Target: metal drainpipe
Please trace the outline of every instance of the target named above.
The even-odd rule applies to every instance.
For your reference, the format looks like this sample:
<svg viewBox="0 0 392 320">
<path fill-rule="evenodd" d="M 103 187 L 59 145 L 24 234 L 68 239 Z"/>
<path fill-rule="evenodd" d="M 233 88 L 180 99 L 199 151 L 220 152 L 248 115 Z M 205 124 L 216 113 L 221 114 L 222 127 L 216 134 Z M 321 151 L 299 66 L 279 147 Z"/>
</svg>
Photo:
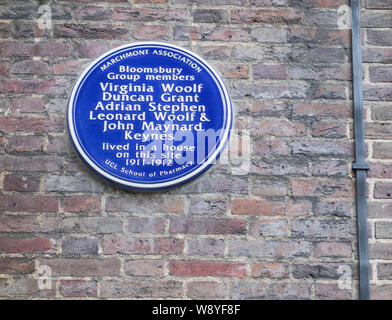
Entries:
<svg viewBox="0 0 392 320">
<path fill-rule="evenodd" d="M 355 150 L 355 163 L 351 164 L 356 173 L 356 201 L 357 215 L 358 237 L 359 261 L 359 280 L 360 300 L 368 300 L 370 297 L 369 272 L 368 241 L 367 212 L 366 185 L 366 171 L 369 170 L 369 166 L 365 161 L 364 123 L 363 97 L 362 78 L 363 73 L 362 62 L 361 30 L 360 23 L 360 0 L 351 0 L 352 22 L 352 54 L 354 109 Z"/>
</svg>

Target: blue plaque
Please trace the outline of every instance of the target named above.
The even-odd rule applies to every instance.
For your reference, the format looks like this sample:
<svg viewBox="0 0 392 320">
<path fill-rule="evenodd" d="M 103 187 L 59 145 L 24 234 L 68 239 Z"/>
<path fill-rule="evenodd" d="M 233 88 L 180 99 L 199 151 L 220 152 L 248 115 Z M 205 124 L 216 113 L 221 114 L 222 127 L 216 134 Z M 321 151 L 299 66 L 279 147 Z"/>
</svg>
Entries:
<svg viewBox="0 0 392 320">
<path fill-rule="evenodd" d="M 82 160 L 97 174 L 111 182 L 129 189 L 146 191 L 167 189 L 187 183 L 199 176 L 212 166 L 219 157 L 229 138 L 233 119 L 233 113 L 230 97 L 222 81 L 214 70 L 201 58 L 187 50 L 168 44 L 153 42 L 145 42 L 125 45 L 114 49 L 106 53 L 93 62 L 82 74 L 73 88 L 68 105 L 68 122 L 69 130 L 74 146 Z"/>
</svg>

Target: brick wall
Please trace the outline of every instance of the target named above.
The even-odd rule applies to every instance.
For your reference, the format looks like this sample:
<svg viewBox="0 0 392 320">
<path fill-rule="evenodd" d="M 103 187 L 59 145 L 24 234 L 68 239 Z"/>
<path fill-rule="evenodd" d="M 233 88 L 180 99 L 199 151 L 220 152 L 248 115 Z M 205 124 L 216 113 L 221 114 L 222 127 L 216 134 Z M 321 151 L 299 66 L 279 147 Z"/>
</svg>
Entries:
<svg viewBox="0 0 392 320">
<path fill-rule="evenodd" d="M 367 114 L 366 119 L 366 136 L 368 148 L 368 161 L 371 167 L 368 175 L 369 179 L 368 185 L 369 195 L 369 228 L 370 232 L 369 251 L 373 279 L 371 285 L 373 298 L 392 298 L 392 201 L 392 90 L 392 1 L 373 0 L 367 1 L 366 9 L 363 13 L 364 55 L 364 97 Z"/>
<path fill-rule="evenodd" d="M 351 164 L 353 160 L 353 131 L 350 30 L 339 28 L 339 6 L 348 4 L 346 0 L 54 0 L 49 2 L 52 13 L 52 30 L 41 30 L 37 24 L 38 0 L 0 0 L 0 212 L 0 298 L 89 298 L 294 299 L 358 299 L 356 232 L 354 180 Z M 119 45 L 140 40 L 158 40 L 176 44 L 200 54 L 221 73 L 234 101 L 238 128 L 248 129 L 251 134 L 251 171 L 244 175 L 233 174 L 231 165 L 218 165 L 201 178 L 183 187 L 167 192 L 141 194 L 118 189 L 95 177 L 79 160 L 70 144 L 65 123 L 66 101 L 71 88 L 84 66 L 104 52 Z M 371 164 L 369 185 L 372 274 L 372 294 L 374 298 L 392 297 L 391 275 L 392 245 L 389 239 L 392 222 L 392 142 L 392 111 L 391 99 L 392 27 L 392 8 L 390 0 L 366 0 L 367 9 L 363 11 L 365 54 L 365 87 L 368 160 Z M 52 289 L 38 289 L 41 266 L 49 266 L 52 271 Z M 338 279 L 352 273 L 352 289 L 338 289 Z"/>
</svg>

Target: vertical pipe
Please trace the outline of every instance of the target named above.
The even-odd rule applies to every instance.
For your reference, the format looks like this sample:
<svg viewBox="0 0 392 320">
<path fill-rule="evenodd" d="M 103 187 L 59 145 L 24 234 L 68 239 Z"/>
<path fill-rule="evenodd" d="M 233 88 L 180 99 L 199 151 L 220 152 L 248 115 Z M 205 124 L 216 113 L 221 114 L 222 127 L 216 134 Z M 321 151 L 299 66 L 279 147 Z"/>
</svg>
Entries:
<svg viewBox="0 0 392 320">
<path fill-rule="evenodd" d="M 362 78 L 363 71 L 362 66 L 361 28 L 360 25 L 360 0 L 351 0 L 352 20 L 352 54 L 354 106 L 355 151 L 355 162 L 352 167 L 356 174 L 356 201 L 357 215 L 358 237 L 359 261 L 359 270 L 360 300 L 367 300 L 370 298 L 369 275 L 368 240 L 367 217 L 366 182 L 366 172 L 369 168 L 365 161 L 364 123 L 363 97 Z"/>
</svg>

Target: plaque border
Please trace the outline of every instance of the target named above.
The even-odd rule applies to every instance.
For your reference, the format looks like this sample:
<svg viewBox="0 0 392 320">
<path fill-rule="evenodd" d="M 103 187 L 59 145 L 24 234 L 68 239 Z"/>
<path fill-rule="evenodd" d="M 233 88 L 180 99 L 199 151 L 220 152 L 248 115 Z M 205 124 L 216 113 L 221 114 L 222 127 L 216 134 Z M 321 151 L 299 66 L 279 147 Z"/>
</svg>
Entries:
<svg viewBox="0 0 392 320">
<path fill-rule="evenodd" d="M 214 161 L 218 160 L 221 154 L 228 142 L 230 137 L 230 130 L 232 130 L 234 114 L 231 99 L 227 89 L 221 78 L 210 64 L 201 57 L 187 49 L 172 44 L 154 41 L 144 41 L 125 44 L 105 52 L 87 66 L 77 80 L 73 87 L 70 95 L 68 101 L 67 121 L 68 129 L 74 147 L 82 161 L 97 175 L 114 184 L 129 190 L 146 191 L 156 191 L 174 188 L 188 183 L 199 177 L 214 165 Z M 213 79 L 221 89 L 223 93 L 223 99 L 226 106 L 227 114 L 226 126 L 221 130 L 225 130 L 220 141 L 212 155 L 205 159 L 204 163 L 193 171 L 178 178 L 163 182 L 153 183 L 148 182 L 144 183 L 130 181 L 114 176 L 97 165 L 85 151 L 77 136 L 75 128 L 75 123 L 73 118 L 75 98 L 86 75 L 105 59 L 109 56 L 118 51 L 129 48 L 144 46 L 155 46 L 161 47 L 159 49 L 165 47 L 169 49 L 173 49 L 183 52 L 202 63 L 205 68 L 212 73 L 215 79 Z"/>
</svg>

